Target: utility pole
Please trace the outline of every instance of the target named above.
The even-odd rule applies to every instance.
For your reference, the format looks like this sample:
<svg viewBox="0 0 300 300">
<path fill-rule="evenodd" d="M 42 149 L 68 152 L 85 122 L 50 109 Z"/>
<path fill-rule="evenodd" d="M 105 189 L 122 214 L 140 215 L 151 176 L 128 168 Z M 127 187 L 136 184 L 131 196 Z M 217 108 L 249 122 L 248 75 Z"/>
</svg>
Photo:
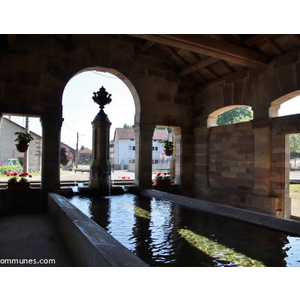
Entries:
<svg viewBox="0 0 300 300">
<path fill-rule="evenodd" d="M 75 161 L 75 167 L 78 168 L 78 148 L 79 136 L 79 132 L 77 132 L 77 139 L 76 146 Z"/>
<path fill-rule="evenodd" d="M 29 158 L 29 147 L 28 149 L 24 154 L 23 171 L 24 172 L 28 172 Z M 27 116 L 25 119 L 25 129 L 26 133 L 29 133 L 29 119 Z"/>
</svg>

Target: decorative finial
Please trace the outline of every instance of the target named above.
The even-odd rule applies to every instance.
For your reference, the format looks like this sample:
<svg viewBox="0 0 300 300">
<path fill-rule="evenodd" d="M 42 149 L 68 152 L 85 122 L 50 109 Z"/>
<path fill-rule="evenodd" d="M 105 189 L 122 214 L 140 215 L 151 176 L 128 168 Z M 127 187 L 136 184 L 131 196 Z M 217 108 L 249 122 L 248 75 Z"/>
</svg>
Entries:
<svg viewBox="0 0 300 300">
<path fill-rule="evenodd" d="M 105 105 L 109 104 L 112 100 L 111 98 L 111 94 L 107 94 L 109 93 L 105 91 L 107 90 L 102 86 L 99 90 L 100 91 L 92 93 L 95 95 L 92 98 L 96 104 L 97 103 L 100 107 L 100 114 L 103 113 L 104 115 L 104 110 L 103 110 Z"/>
</svg>

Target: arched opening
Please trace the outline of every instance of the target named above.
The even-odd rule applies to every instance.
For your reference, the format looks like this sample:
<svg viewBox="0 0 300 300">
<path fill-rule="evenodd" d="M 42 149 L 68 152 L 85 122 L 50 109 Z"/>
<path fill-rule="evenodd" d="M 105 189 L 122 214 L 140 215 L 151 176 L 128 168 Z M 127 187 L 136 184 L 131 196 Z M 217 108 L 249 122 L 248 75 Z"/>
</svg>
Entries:
<svg viewBox="0 0 300 300">
<path fill-rule="evenodd" d="M 219 109 L 210 114 L 207 121 L 207 126 L 208 128 L 212 127 L 217 126 L 220 124 L 224 125 L 238 123 L 243 122 L 247 122 L 253 119 L 253 113 L 251 107 L 244 105 L 231 105 Z M 221 121 L 223 122 L 218 122 L 222 118 L 224 117 L 225 116 L 224 120 Z"/>
<path fill-rule="evenodd" d="M 300 131 L 295 128 L 288 128 L 283 130 L 285 134 L 283 138 L 285 143 L 284 150 L 284 175 L 285 181 L 284 200 L 285 210 L 290 211 L 287 215 L 294 219 L 300 220 Z M 270 117 L 287 117 L 300 113 L 300 91 L 296 91 L 286 95 L 272 102 L 271 106 L 269 110 Z"/>
<path fill-rule="evenodd" d="M 298 102 L 299 100 L 300 99 L 296 96 L 300 96 L 300 90 L 298 90 L 291 93 L 285 95 L 273 101 L 272 100 L 271 106 L 269 109 L 269 117 L 271 118 L 298 113 L 299 113 L 299 109 L 298 112 L 295 109 L 294 112 L 293 112 L 292 108 L 296 109 L 294 104 Z M 298 107 L 297 105 L 296 108 Z"/>
<path fill-rule="evenodd" d="M 111 123 L 110 132 L 110 163 L 114 165 L 114 147 L 113 142 L 116 128 L 121 128 L 126 124 L 134 124 L 139 121 L 140 103 L 136 90 L 128 79 L 122 74 L 112 69 L 96 67 L 92 68 L 87 68 L 79 72 L 72 77 L 66 86 L 63 95 L 63 116 L 64 120 L 61 131 L 61 143 L 67 146 L 72 154 L 72 159 L 68 163 L 73 171 L 72 177 L 76 180 L 88 181 L 92 149 L 92 127 L 91 123 L 99 111 L 98 105 L 92 99 L 94 91 L 96 92 L 103 86 L 109 94 L 112 94 L 112 102 L 108 105 L 104 109 Z M 61 182 L 63 177 L 64 173 L 68 172 L 68 166 L 66 166 L 61 174 Z M 117 178 L 118 174 L 112 172 L 112 179 Z"/>
</svg>

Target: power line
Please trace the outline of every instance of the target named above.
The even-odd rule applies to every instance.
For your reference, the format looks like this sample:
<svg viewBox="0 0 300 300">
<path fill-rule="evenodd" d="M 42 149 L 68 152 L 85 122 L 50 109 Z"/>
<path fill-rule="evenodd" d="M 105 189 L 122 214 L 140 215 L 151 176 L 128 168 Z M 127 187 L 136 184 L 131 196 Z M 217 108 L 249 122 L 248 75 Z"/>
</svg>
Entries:
<svg viewBox="0 0 300 300">
<path fill-rule="evenodd" d="M 78 133 L 74 131 L 65 121 L 64 119 L 63 124 L 64 125 L 65 125 L 75 134 L 76 134 Z"/>
</svg>

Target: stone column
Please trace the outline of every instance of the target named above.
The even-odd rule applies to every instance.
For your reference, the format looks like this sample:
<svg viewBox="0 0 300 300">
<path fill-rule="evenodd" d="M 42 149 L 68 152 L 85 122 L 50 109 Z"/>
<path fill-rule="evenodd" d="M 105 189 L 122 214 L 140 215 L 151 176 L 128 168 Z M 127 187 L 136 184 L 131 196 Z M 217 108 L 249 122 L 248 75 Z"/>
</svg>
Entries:
<svg viewBox="0 0 300 300">
<path fill-rule="evenodd" d="M 61 127 L 63 119 L 59 118 L 57 119 L 43 116 L 41 119 L 42 129 L 42 160 L 41 183 L 42 189 L 48 192 L 50 191 L 54 191 L 60 188 L 60 137 Z"/>
<path fill-rule="evenodd" d="M 93 139 L 92 160 L 90 178 L 90 188 L 97 189 L 100 194 L 105 195 L 109 195 L 110 180 L 110 176 L 111 168 L 109 160 L 109 133 L 111 124 L 106 114 L 102 110 L 96 116 L 92 123 L 93 129 Z"/>
<path fill-rule="evenodd" d="M 181 152 L 181 137 L 182 139 L 181 132 L 181 128 L 177 127 L 175 128 L 173 128 L 174 144 L 174 151 L 176 159 L 175 160 L 175 173 L 174 175 L 175 179 L 174 183 L 178 185 L 182 184 L 181 183 L 181 159 L 182 161 Z"/>
<path fill-rule="evenodd" d="M 147 125 L 142 124 L 134 126 L 135 138 L 135 185 L 146 188 L 152 186 L 152 150 L 153 136 L 155 125 Z"/>
<path fill-rule="evenodd" d="M 253 194 L 257 195 L 268 196 L 270 195 L 270 164 L 271 160 L 270 155 L 270 120 L 263 121 L 253 121 L 254 146 L 254 181 Z"/>
<path fill-rule="evenodd" d="M 194 138 L 192 128 L 174 128 L 175 144 L 176 145 L 175 149 L 176 153 L 175 172 L 175 184 L 181 185 L 181 190 L 183 195 L 193 197 L 193 192 L 192 187 L 194 183 L 194 144 L 193 140 Z"/>
</svg>

